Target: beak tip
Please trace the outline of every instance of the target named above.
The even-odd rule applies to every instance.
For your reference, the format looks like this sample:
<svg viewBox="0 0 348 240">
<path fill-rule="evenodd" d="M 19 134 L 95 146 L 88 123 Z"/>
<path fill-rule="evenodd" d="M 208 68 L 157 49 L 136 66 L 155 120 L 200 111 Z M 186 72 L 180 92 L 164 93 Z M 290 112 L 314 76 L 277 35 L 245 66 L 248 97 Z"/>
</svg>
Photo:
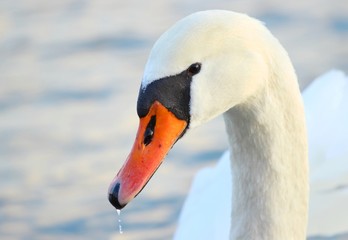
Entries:
<svg viewBox="0 0 348 240">
<path fill-rule="evenodd" d="M 118 195 L 120 187 L 120 183 L 117 183 L 112 189 L 111 187 L 111 191 L 109 191 L 108 199 L 111 204 L 117 209 L 119 210 L 126 206 L 126 204 L 120 204 L 118 197 Z"/>
</svg>

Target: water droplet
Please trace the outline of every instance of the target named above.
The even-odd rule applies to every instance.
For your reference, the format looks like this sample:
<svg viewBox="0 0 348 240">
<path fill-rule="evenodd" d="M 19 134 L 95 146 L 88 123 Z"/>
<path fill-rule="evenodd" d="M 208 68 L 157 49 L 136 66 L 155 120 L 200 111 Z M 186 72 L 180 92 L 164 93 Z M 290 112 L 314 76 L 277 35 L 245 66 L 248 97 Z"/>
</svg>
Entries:
<svg viewBox="0 0 348 240">
<path fill-rule="evenodd" d="M 118 218 L 118 223 L 119 233 L 122 234 L 123 234 L 122 226 L 121 221 L 121 216 L 120 218 L 121 212 L 121 210 L 117 209 L 116 212 L 117 210 Z"/>
</svg>

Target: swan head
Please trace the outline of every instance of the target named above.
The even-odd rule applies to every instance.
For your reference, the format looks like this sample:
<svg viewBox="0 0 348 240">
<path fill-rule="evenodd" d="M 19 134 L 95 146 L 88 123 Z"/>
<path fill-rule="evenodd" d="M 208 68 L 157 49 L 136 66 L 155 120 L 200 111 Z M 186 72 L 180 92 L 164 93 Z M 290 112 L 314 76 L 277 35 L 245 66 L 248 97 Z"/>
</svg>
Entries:
<svg viewBox="0 0 348 240">
<path fill-rule="evenodd" d="M 223 113 L 232 107 L 245 102 L 259 90 L 267 79 L 268 71 L 264 53 L 263 39 L 271 36 L 266 29 L 260 22 L 245 15 L 226 11 L 215 10 L 195 13 L 179 21 L 161 36 L 155 44 L 151 52 L 146 65 L 138 97 L 137 110 L 140 120 L 139 127 L 134 145 L 125 163 L 109 187 L 109 200 L 117 209 L 121 209 L 140 192 L 160 165 L 166 155 L 178 139 L 183 136 L 188 129 L 198 126 Z"/>
</svg>

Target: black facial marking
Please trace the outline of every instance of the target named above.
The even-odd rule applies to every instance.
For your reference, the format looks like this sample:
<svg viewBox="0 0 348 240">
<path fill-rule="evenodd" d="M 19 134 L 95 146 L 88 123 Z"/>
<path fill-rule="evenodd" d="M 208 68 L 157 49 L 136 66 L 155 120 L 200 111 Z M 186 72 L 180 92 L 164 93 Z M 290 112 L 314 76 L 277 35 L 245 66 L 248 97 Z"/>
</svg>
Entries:
<svg viewBox="0 0 348 240">
<path fill-rule="evenodd" d="M 139 118 L 143 117 L 147 115 L 151 106 L 155 102 L 153 101 L 158 101 L 177 117 L 178 119 L 187 121 L 187 127 L 189 127 L 190 119 L 190 111 L 189 107 L 190 101 L 190 88 L 192 80 L 193 75 L 198 74 L 201 69 L 201 63 L 194 63 L 185 70 L 179 74 L 162 78 L 154 81 L 147 85 L 145 89 L 141 88 L 139 93 L 137 105 L 137 111 Z"/>
<path fill-rule="evenodd" d="M 155 125 L 156 125 L 156 116 L 154 116 L 156 115 L 152 116 L 148 124 L 144 133 L 144 139 L 143 141 L 145 146 L 146 146 L 151 143 L 151 142 L 153 138 Z"/>
</svg>

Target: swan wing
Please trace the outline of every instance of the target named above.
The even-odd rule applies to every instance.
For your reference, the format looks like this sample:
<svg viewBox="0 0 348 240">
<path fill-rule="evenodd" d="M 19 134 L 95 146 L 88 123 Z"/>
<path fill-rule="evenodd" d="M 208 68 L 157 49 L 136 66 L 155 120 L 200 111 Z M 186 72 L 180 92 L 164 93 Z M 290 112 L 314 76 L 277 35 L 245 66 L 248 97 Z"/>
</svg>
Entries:
<svg viewBox="0 0 348 240">
<path fill-rule="evenodd" d="M 332 70 L 316 79 L 303 93 L 305 105 L 308 130 L 310 170 L 310 184 L 311 188 L 310 195 L 308 235 L 326 235 L 330 236 L 348 231 L 348 128 L 348 78 L 342 71 Z"/>
</svg>

